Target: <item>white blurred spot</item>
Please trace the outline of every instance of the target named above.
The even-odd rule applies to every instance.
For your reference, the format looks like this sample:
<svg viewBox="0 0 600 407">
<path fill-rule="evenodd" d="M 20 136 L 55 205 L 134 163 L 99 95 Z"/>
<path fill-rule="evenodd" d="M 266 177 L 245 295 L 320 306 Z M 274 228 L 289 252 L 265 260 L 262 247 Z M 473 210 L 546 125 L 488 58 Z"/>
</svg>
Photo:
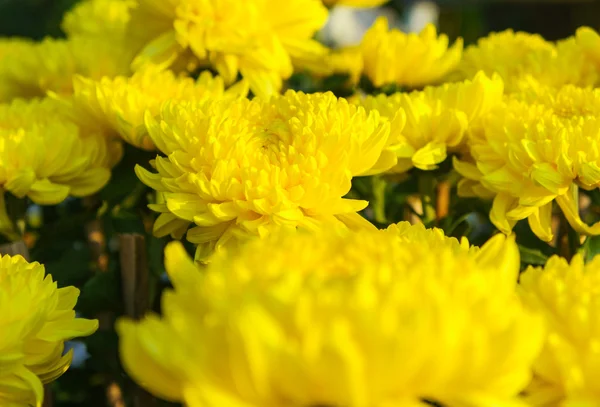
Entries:
<svg viewBox="0 0 600 407">
<path fill-rule="evenodd" d="M 414 3 L 408 12 L 404 32 L 420 32 L 427 24 L 431 23 L 437 26 L 439 18 L 439 8 L 435 2 L 426 0 L 424 1 L 418 1 Z"/>
<path fill-rule="evenodd" d="M 328 21 L 321 31 L 320 36 L 323 42 L 334 47 L 340 47 L 356 45 L 360 43 L 365 33 L 368 29 L 379 16 L 387 16 L 390 27 L 397 25 L 398 21 L 398 16 L 394 11 L 386 8 L 367 8 L 365 9 L 342 6 L 335 6 L 330 12 Z"/>
</svg>

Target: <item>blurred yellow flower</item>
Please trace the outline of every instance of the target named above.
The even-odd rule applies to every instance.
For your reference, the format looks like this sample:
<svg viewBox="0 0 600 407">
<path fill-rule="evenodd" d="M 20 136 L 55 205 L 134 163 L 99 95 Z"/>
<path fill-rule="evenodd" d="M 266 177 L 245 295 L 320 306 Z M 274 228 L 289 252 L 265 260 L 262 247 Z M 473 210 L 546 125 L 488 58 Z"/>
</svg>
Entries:
<svg viewBox="0 0 600 407">
<path fill-rule="evenodd" d="M 106 76 L 110 77 L 121 74 L 127 74 L 132 57 L 131 51 L 120 47 L 118 43 L 87 36 L 78 36 L 67 39 L 55 39 L 47 38 L 38 43 L 27 42 L 20 40 L 14 40 L 11 45 L 0 44 L 0 48 L 5 48 L 5 52 L 0 51 L 0 102 L 7 102 L 15 98 L 43 97 L 49 91 L 68 96 L 73 90 L 72 77 L 77 74 L 96 79 Z"/>
<path fill-rule="evenodd" d="M 495 226 L 505 233 L 510 233 L 516 221 L 527 218 L 534 233 L 543 240 L 550 241 L 554 238 L 551 227 L 552 202 L 556 201 L 570 224 L 579 234 L 600 235 L 600 222 L 589 227 L 580 218 L 578 204 L 578 188 L 593 189 L 600 186 L 600 121 L 595 114 L 600 108 L 600 99 L 595 89 L 577 90 L 573 87 L 567 87 L 549 98 L 539 98 L 549 104 L 533 104 L 512 100 L 494 110 L 485 120 L 481 129 L 470 137 L 470 154 L 474 162 L 454 160 L 455 169 L 465 177 L 459 184 L 458 195 L 494 198 L 490 218 Z M 591 101 L 595 102 L 595 106 L 586 104 Z"/>
<path fill-rule="evenodd" d="M 157 236 L 171 235 L 181 238 L 192 221 L 196 226 L 187 233 L 187 240 L 198 245 L 197 258 L 203 259 L 222 246 L 234 243 L 242 236 L 263 236 L 277 228 L 317 229 L 323 227 L 374 227 L 356 213 L 367 206 L 367 202 L 342 198 L 350 191 L 352 177 L 366 173 L 377 163 L 389 134 L 389 124 L 376 112 L 366 113 L 363 108 L 352 105 L 330 93 L 310 95 L 288 91 L 285 95 L 264 99 L 167 104 L 157 119 L 147 115 L 147 131 L 157 147 L 166 157 L 158 156 L 153 164 L 158 173 L 152 173 L 137 165 L 136 171 L 141 181 L 164 195 L 166 203 L 150 206 L 161 214 L 153 227 Z"/>
<path fill-rule="evenodd" d="M 353 7 L 376 7 L 385 4 L 390 0 L 323 0 L 323 2 L 326 6 L 330 7 L 338 5 Z"/>
<path fill-rule="evenodd" d="M 191 262 L 180 243 L 171 243 L 166 250 L 166 267 L 176 290 L 163 295 L 163 316 L 151 315 L 140 322 L 121 320 L 117 323 L 123 366 L 134 379 L 152 393 L 168 400 L 184 402 L 187 407 L 214 406 L 424 406 L 424 399 L 445 405 L 480 406 L 518 406 L 517 395 L 531 380 L 530 366 L 544 343 L 541 318 L 524 308 L 514 291 L 520 263 L 516 244 L 499 234 L 476 253 L 440 245 L 434 253 L 430 245 L 416 238 L 400 242 L 394 231 L 337 232 L 327 231 L 278 235 L 248 243 L 238 252 L 219 257 L 202 272 Z"/>
<path fill-rule="evenodd" d="M 533 78 L 542 84 L 557 87 L 567 84 L 573 84 L 583 86 L 594 84 L 597 78 L 597 74 L 589 62 L 578 43 L 572 38 L 553 43 L 544 40 L 540 35 L 506 30 L 480 39 L 476 45 L 469 46 L 464 53 L 456 74 L 460 78 L 471 78 L 478 72 L 482 70 L 489 75 L 497 73 L 501 76 L 509 93 L 519 92 L 521 81 Z"/>
<path fill-rule="evenodd" d="M 576 32 L 576 41 L 580 48 L 583 52 L 585 56 L 594 66 L 596 72 L 600 71 L 600 35 L 593 29 L 589 27 L 580 27 Z"/>
<path fill-rule="evenodd" d="M 438 249 L 443 250 L 449 249 L 454 252 L 459 253 L 467 253 L 476 254 L 480 249 L 475 246 L 470 246 L 466 237 L 461 237 L 460 241 L 453 237 L 446 237 L 442 229 L 436 228 L 427 228 L 421 223 L 413 225 L 406 221 L 388 226 L 385 230 L 385 233 L 389 234 L 390 238 L 396 239 L 398 244 L 403 244 L 413 242 L 417 242 L 421 245 L 429 247 L 433 252 L 437 252 Z"/>
<path fill-rule="evenodd" d="M 0 308 L 2 312 L 0 319 L 0 402 L 1 406 L 41 406 L 43 395 L 42 384 L 54 381 L 68 369 L 72 358 L 72 350 L 63 355 L 65 341 L 76 337 L 89 335 L 97 330 L 98 321 L 76 318 L 73 310 L 80 290 L 71 286 L 58 289 L 51 276 L 45 274 L 45 268 L 38 263 L 29 263 L 19 255 L 11 257 L 7 255 L 0 258 Z"/>
<path fill-rule="evenodd" d="M 550 258 L 544 268 L 529 268 L 520 276 L 520 291 L 522 299 L 543 315 L 548 327 L 544 348 L 533 367 L 534 379 L 526 392 L 526 401 L 533 406 L 592 406 L 600 404 L 600 355 L 598 347 L 600 343 L 600 257 L 596 257 L 585 266 L 581 255 L 576 255 L 569 264 L 566 260 L 558 257 Z"/>
<path fill-rule="evenodd" d="M 361 44 L 364 63 L 364 73 L 377 88 L 387 85 L 394 85 L 412 88 L 417 88 L 439 82 L 460 62 L 464 42 L 460 38 L 448 49 L 449 39 L 444 33 L 438 36 L 434 25 L 429 24 L 418 34 L 402 32 L 396 29 L 388 30 L 388 23 L 386 17 L 379 17 L 365 35 Z"/>
<path fill-rule="evenodd" d="M 103 36 L 113 37 L 115 39 L 123 40 L 130 17 L 130 10 L 137 5 L 135 0 L 85 0 L 76 4 L 73 9 L 66 13 L 61 24 L 62 30 L 69 36 L 92 36 L 96 37 Z"/>
<path fill-rule="evenodd" d="M 213 76 L 208 72 L 203 72 L 197 80 L 188 77 L 178 76 L 168 70 L 161 70 L 155 66 L 147 66 L 130 77 L 103 78 L 97 81 L 79 76 L 74 78 L 74 96 L 68 99 L 73 120 L 80 123 L 82 127 L 102 128 L 109 132 L 116 133 L 125 141 L 137 147 L 147 150 L 156 149 L 148 134 L 144 124 L 145 113 L 156 117 L 165 101 L 198 101 L 210 99 L 245 97 L 249 91 L 247 85 L 244 81 L 226 91 L 222 78 Z"/>
<path fill-rule="evenodd" d="M 397 162 L 390 172 L 404 172 L 414 167 L 424 170 L 431 170 L 446 159 L 448 152 L 456 152 L 465 148 L 465 136 L 470 129 L 478 125 L 483 117 L 494 107 L 502 103 L 503 89 L 503 81 L 495 74 L 490 80 L 482 71 L 471 81 L 446 84 L 436 87 L 427 87 L 422 91 L 416 91 L 409 93 L 398 93 L 388 96 L 382 94 L 375 96 L 367 96 L 357 102 L 369 111 L 376 110 L 384 117 L 389 118 L 392 124 L 391 133 L 385 153 L 390 153 L 397 157 Z"/>
<path fill-rule="evenodd" d="M 69 195 L 81 197 L 94 193 L 104 186 L 110 177 L 109 164 L 111 160 L 105 138 L 98 134 L 80 135 L 78 127 L 61 116 L 60 106 L 50 99 L 25 101 L 18 99 L 9 104 L 0 104 L 0 184 L 2 189 L 22 198 L 26 196 L 37 204 L 56 204 L 61 202 Z"/>
<path fill-rule="evenodd" d="M 350 46 L 337 49 L 329 49 L 324 46 L 322 52 L 309 58 L 302 60 L 294 59 L 294 65 L 297 70 L 305 70 L 318 77 L 326 77 L 332 75 L 348 75 L 349 84 L 353 85 L 358 84 L 363 70 L 363 59 L 360 47 L 356 46 Z"/>
<path fill-rule="evenodd" d="M 292 58 L 301 58 L 321 52 L 323 48 L 311 38 L 327 20 L 327 10 L 319 0 L 194 0 L 140 0 L 137 8 L 133 10 L 130 26 L 130 36 L 133 41 L 143 40 L 145 45 L 134 62 L 134 67 L 138 68 L 149 62 L 164 66 L 170 66 L 188 49 L 202 62 L 212 65 L 229 84 L 235 81 L 239 72 L 248 81 L 253 92 L 258 95 L 267 96 L 278 92 L 282 87 L 282 80 L 290 77 L 292 73 Z"/>
</svg>

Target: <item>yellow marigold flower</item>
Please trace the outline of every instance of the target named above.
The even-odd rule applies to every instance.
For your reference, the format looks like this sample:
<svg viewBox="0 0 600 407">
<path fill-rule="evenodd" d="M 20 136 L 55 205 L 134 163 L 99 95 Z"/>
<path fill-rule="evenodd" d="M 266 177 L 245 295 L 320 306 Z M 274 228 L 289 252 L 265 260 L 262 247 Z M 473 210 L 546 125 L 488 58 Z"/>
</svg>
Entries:
<svg viewBox="0 0 600 407">
<path fill-rule="evenodd" d="M 600 384 L 598 380 L 600 373 L 600 358 L 598 347 L 600 340 L 600 257 L 596 257 L 585 266 L 581 255 L 575 255 L 570 264 L 564 259 L 555 256 L 549 260 L 543 269 L 530 267 L 520 276 L 520 292 L 523 299 L 542 314 L 548 326 L 548 330 L 543 350 L 533 366 L 534 378 L 526 393 L 526 400 L 533 406 L 592 406 L 600 404 Z"/>
<path fill-rule="evenodd" d="M 459 62 L 462 54 L 463 42 L 461 37 L 448 49 L 449 39 L 444 33 L 438 36 L 434 25 L 428 24 L 419 34 L 409 33 L 404 33 L 396 29 L 389 30 L 386 17 L 380 17 L 366 33 L 361 44 L 364 62 L 364 73 L 376 87 L 380 87 L 391 84 L 415 88 L 440 82 Z"/>
<path fill-rule="evenodd" d="M 559 87 L 566 84 L 574 84 L 583 86 L 595 83 L 597 75 L 591 67 L 581 48 L 573 38 L 560 41 L 556 44 L 544 40 L 540 35 L 506 30 L 480 39 L 477 44 L 469 47 L 465 50 L 462 60 L 457 69 L 459 78 L 470 78 L 478 72 L 482 70 L 489 75 L 496 72 L 501 76 L 505 83 L 508 93 L 519 92 L 521 80 L 532 77 L 543 84 L 555 87 Z"/>
<path fill-rule="evenodd" d="M 110 160 L 106 142 L 102 136 L 90 134 L 85 137 L 80 136 L 78 127 L 60 115 L 60 108 L 50 99 L 25 101 L 17 99 L 10 104 L 0 104 L 0 186 L 20 198 L 27 196 L 38 204 L 56 204 L 62 201 L 69 195 L 81 197 L 94 193 L 104 186 L 110 177 L 110 172 L 107 167 Z"/>
<path fill-rule="evenodd" d="M 177 76 L 171 71 L 159 69 L 155 66 L 149 66 L 137 72 L 131 77 L 102 78 L 98 81 L 78 76 L 74 80 L 74 96 L 69 98 L 73 120 L 81 122 L 82 126 L 99 127 L 118 134 L 127 142 L 142 149 L 154 150 L 154 144 L 148 135 L 144 123 L 144 117 L 146 113 L 156 117 L 165 101 L 199 101 L 208 99 L 245 97 L 248 92 L 247 84 L 242 82 L 226 91 L 222 78 L 213 76 L 208 72 L 203 72 L 196 81 L 188 77 Z"/>
<path fill-rule="evenodd" d="M 25 42 L 18 40 L 11 48 L 9 53 L 4 54 L 0 53 L 0 89 L 5 86 L 10 88 L 13 92 L 2 95 L 2 101 L 9 101 L 14 98 L 44 97 L 49 90 L 64 95 L 70 95 L 73 90 L 73 76 L 77 74 L 96 79 L 106 76 L 112 76 L 128 73 L 131 60 L 131 51 L 123 48 L 113 42 L 104 39 L 86 36 L 77 36 L 66 40 L 47 38 L 38 43 Z"/>
<path fill-rule="evenodd" d="M 76 4 L 74 8 L 65 14 L 61 26 L 63 31 L 69 36 L 111 36 L 116 39 L 123 39 L 130 17 L 130 11 L 136 4 L 136 0 L 86 0 Z"/>
<path fill-rule="evenodd" d="M 68 369 L 72 358 L 72 350 L 63 355 L 64 341 L 77 337 L 90 335 L 97 330 L 98 321 L 76 318 L 73 309 L 80 291 L 72 286 L 58 289 L 51 276 L 45 274 L 45 267 L 36 262 L 30 264 L 20 256 L 10 256 L 6 255 L 0 258 L 0 307 L 3 311 L 0 320 L 0 351 L 0 404 L 4 406 L 41 406 L 43 395 L 42 384 L 54 381 Z"/>
<path fill-rule="evenodd" d="M 167 104 L 158 120 L 147 114 L 147 131 L 157 147 L 166 157 L 158 156 L 153 164 L 158 173 L 151 173 L 139 166 L 135 169 L 142 182 L 165 195 L 166 204 L 153 205 L 152 209 L 161 213 L 154 226 L 154 233 L 159 236 L 170 234 L 181 238 L 192 221 L 196 226 L 187 233 L 187 240 L 199 245 L 197 255 L 200 260 L 217 248 L 236 241 L 239 236 L 263 236 L 276 228 L 317 229 L 325 225 L 373 226 L 356 213 L 367 206 L 367 202 L 342 198 L 350 191 L 352 177 L 364 174 L 376 165 L 389 134 L 389 123 L 381 119 L 377 112 L 366 113 L 364 109 L 337 98 L 331 93 L 309 95 L 290 91 L 268 100 L 263 99 Z"/>
<path fill-rule="evenodd" d="M 331 7 L 338 5 L 353 7 L 359 8 L 366 7 L 376 7 L 385 4 L 390 0 L 323 0 L 323 2 L 326 6 Z"/>
<path fill-rule="evenodd" d="M 376 110 L 383 116 L 390 119 L 392 124 L 391 136 L 386 147 L 386 153 L 390 153 L 397 157 L 397 162 L 390 172 L 405 172 L 414 166 L 423 170 L 431 170 L 436 168 L 438 164 L 445 160 L 448 152 L 456 152 L 464 148 L 465 135 L 470 128 L 477 125 L 492 108 L 502 103 L 503 89 L 503 81 L 496 75 L 489 79 L 482 71 L 471 81 L 447 84 L 437 87 L 427 87 L 422 91 L 416 91 L 409 93 L 398 93 L 388 96 L 381 94 L 377 96 L 368 96 L 358 102 L 369 111 Z"/>
<path fill-rule="evenodd" d="M 439 245 L 434 253 L 431 246 L 417 238 L 401 241 L 394 230 L 358 232 L 332 232 L 284 234 L 250 242 L 238 252 L 219 257 L 204 270 L 196 268 L 179 243 L 171 243 L 166 250 L 166 266 L 176 290 L 163 296 L 163 317 L 152 315 L 140 322 L 118 321 L 122 362 L 132 377 L 149 391 L 168 400 L 184 402 L 186 406 L 423 406 L 423 398 L 446 405 L 520 406 L 515 398 L 531 379 L 530 367 L 543 343 L 542 319 L 523 306 L 514 291 L 520 264 L 516 244 L 498 234 L 477 253 Z"/>
<path fill-rule="evenodd" d="M 573 87 L 568 87 L 554 97 L 555 105 L 532 104 L 511 100 L 491 113 L 485 120 L 481 130 L 470 138 L 470 151 L 474 164 L 455 160 L 455 169 L 465 177 L 459 185 L 459 194 L 465 196 L 494 197 L 490 218 L 495 226 L 505 233 L 510 233 L 516 221 L 527 218 L 534 233 L 543 240 L 550 241 L 554 238 L 551 229 L 552 202 L 556 201 L 573 228 L 583 234 L 600 235 L 600 223 L 588 227 L 581 219 L 578 210 L 578 187 L 589 189 L 600 187 L 600 121 L 594 116 L 579 115 L 587 111 L 598 111 L 600 98 L 594 90 L 575 91 Z M 581 98 L 575 103 L 573 97 L 594 93 L 596 108 L 583 105 L 593 98 Z"/>
<path fill-rule="evenodd" d="M 169 66 L 188 49 L 201 61 L 212 65 L 229 84 L 235 81 L 239 72 L 248 81 L 254 94 L 265 96 L 279 92 L 282 86 L 282 80 L 290 77 L 293 71 L 291 58 L 300 58 L 320 52 L 322 48 L 311 38 L 327 19 L 327 10 L 319 0 L 199 0 L 140 0 L 137 8 L 132 11 L 132 20 L 130 25 L 131 37 L 142 39 L 146 45 L 133 63 L 137 68 L 148 62 Z"/>
</svg>

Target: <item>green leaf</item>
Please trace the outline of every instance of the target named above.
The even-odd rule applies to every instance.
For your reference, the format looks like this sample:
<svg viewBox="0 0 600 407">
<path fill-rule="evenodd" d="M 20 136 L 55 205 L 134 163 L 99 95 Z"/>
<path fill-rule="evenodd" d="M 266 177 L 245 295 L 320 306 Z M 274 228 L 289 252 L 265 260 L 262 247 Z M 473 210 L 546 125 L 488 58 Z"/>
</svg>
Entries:
<svg viewBox="0 0 600 407">
<path fill-rule="evenodd" d="M 533 249 L 522 246 L 519 245 L 519 249 L 521 258 L 521 263 L 528 265 L 544 265 L 548 259 L 548 256 L 543 253 L 537 249 Z"/>
<path fill-rule="evenodd" d="M 63 287 L 71 285 L 75 286 L 79 286 L 84 283 L 91 276 L 91 255 L 89 247 L 85 242 L 78 241 L 72 243 L 70 249 L 64 251 L 57 261 L 48 262 L 44 265 L 47 273 L 52 275 L 53 278 L 57 283 L 59 287 Z"/>
<path fill-rule="evenodd" d="M 586 263 L 592 260 L 596 255 L 600 254 L 600 236 L 588 236 L 581 250 L 584 256 L 584 259 Z"/>
<path fill-rule="evenodd" d="M 120 313 L 123 308 L 121 294 L 121 287 L 118 273 L 114 270 L 110 270 L 105 272 L 98 272 L 83 286 L 79 300 L 77 305 L 77 309 L 86 315 L 97 315 L 98 313 L 110 311 Z"/>
</svg>

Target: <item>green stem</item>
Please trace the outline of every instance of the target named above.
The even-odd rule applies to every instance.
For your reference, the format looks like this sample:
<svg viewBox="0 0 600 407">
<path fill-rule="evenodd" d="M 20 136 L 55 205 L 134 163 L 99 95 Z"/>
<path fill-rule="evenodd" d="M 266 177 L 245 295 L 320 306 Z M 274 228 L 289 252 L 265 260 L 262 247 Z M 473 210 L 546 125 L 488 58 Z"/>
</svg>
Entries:
<svg viewBox="0 0 600 407">
<path fill-rule="evenodd" d="M 386 224 L 387 220 L 385 210 L 385 195 L 387 186 L 387 182 L 382 176 L 378 175 L 372 177 L 372 193 L 374 198 L 372 202 L 373 206 L 373 212 L 375 221 L 380 224 Z"/>
<path fill-rule="evenodd" d="M 559 227 L 558 239 L 557 243 L 560 255 L 568 261 L 570 261 L 575 254 L 577 253 L 581 246 L 579 234 L 572 228 L 565 217 L 561 215 Z"/>
<path fill-rule="evenodd" d="M 427 226 L 432 224 L 437 220 L 436 207 L 436 180 L 433 174 L 424 171 L 423 173 L 419 174 L 418 183 L 418 189 L 421 197 L 423 209 L 423 215 L 422 220 Z"/>
</svg>

